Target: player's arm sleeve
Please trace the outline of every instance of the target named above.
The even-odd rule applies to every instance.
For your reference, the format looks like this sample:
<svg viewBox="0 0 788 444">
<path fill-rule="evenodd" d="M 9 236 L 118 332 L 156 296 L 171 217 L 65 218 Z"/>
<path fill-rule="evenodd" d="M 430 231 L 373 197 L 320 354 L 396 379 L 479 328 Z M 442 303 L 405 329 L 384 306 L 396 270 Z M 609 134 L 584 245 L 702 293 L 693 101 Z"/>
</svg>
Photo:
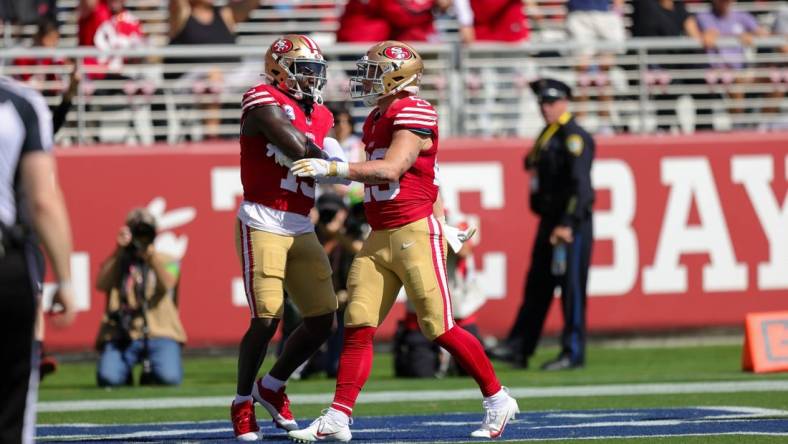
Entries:
<svg viewBox="0 0 788 444">
<path fill-rule="evenodd" d="M 561 225 L 574 226 L 589 215 L 594 199 L 594 194 L 591 181 L 591 166 L 595 149 L 593 139 L 586 133 L 568 131 L 564 143 L 570 172 L 569 182 L 570 194 L 565 211 L 561 219 Z"/>
<path fill-rule="evenodd" d="M 279 106 L 275 98 L 266 91 L 256 93 L 263 95 L 245 94 L 243 107 L 244 125 L 253 125 L 258 131 L 264 135 L 269 142 L 277 146 L 285 155 L 294 160 L 305 158 L 328 158 L 321 149 L 303 133 L 295 128 L 285 113 Z"/>
</svg>

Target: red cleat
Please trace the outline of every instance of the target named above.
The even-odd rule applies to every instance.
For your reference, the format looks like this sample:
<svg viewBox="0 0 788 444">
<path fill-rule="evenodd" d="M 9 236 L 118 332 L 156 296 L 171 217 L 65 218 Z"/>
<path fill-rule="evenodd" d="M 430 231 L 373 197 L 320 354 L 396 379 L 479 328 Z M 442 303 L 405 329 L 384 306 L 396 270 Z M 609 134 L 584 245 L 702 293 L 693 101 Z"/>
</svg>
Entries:
<svg viewBox="0 0 788 444">
<path fill-rule="evenodd" d="M 231 418 L 236 439 L 240 441 L 256 441 L 262 439 L 262 435 L 259 431 L 254 409 L 253 401 L 245 401 L 240 403 L 231 405 Z"/>
<path fill-rule="evenodd" d="M 285 386 L 276 392 L 262 387 L 262 379 L 256 379 L 253 389 L 252 395 L 256 402 L 260 403 L 270 414 L 276 426 L 287 431 L 297 430 L 298 426 L 289 407 L 290 402 L 285 392 Z"/>
</svg>

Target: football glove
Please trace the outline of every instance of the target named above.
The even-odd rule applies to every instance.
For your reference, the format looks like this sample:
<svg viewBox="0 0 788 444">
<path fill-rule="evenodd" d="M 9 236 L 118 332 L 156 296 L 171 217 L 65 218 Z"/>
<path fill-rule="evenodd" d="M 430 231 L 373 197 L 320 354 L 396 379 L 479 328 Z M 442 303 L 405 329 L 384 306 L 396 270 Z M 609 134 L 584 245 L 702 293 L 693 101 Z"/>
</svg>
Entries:
<svg viewBox="0 0 788 444">
<path fill-rule="evenodd" d="M 444 224 L 444 232 L 447 242 L 454 253 L 458 253 L 462 247 L 464 243 L 471 239 L 475 234 L 477 230 L 475 227 L 471 227 L 466 230 L 460 230 L 459 228 Z"/>
<path fill-rule="evenodd" d="M 300 159 L 292 164 L 291 171 L 296 177 L 310 177 L 314 178 L 333 177 L 347 178 L 349 167 L 347 163 L 338 161 L 310 158 L 308 159 Z"/>
</svg>

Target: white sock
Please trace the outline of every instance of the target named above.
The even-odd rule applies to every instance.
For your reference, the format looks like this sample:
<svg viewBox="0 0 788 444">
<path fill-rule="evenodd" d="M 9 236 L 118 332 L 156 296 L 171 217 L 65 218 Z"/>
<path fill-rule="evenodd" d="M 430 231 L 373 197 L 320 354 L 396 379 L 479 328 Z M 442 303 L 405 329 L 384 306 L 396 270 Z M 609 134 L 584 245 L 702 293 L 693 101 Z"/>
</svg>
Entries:
<svg viewBox="0 0 788 444">
<path fill-rule="evenodd" d="M 277 379 L 273 377 L 269 374 L 266 374 L 262 380 L 262 386 L 267 389 L 276 392 L 286 385 L 286 381 L 282 381 Z"/>
<path fill-rule="evenodd" d="M 490 405 L 491 407 L 496 409 L 504 406 L 509 398 L 509 394 L 502 387 L 497 393 L 491 396 L 484 398 Z"/>
<path fill-rule="evenodd" d="M 339 410 L 333 408 L 329 408 L 326 413 L 326 416 L 336 423 L 341 425 L 345 425 L 345 426 L 349 424 L 349 417 L 343 412 Z"/>
<path fill-rule="evenodd" d="M 252 401 L 253 399 L 251 395 L 252 394 L 246 395 L 244 395 L 236 394 L 233 404 L 236 404 L 241 403 L 247 401 Z"/>
</svg>

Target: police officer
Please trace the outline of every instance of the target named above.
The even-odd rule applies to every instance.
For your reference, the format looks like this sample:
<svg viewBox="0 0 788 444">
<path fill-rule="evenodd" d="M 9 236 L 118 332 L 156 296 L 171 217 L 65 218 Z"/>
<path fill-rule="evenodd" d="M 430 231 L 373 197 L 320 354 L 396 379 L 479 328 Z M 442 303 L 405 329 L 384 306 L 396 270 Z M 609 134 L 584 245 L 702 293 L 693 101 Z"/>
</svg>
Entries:
<svg viewBox="0 0 788 444">
<path fill-rule="evenodd" d="M 530 208 L 540 219 L 526 283 L 524 301 L 510 335 L 510 339 L 519 344 L 520 365 L 526 366 L 538 343 L 546 315 L 552 301 L 555 288 L 560 286 L 564 326 L 561 338 L 561 352 L 557 358 L 544 364 L 542 370 L 559 370 L 582 367 L 585 361 L 585 332 L 586 290 L 592 243 L 592 207 L 594 196 L 590 174 L 595 148 L 594 140 L 577 122 L 568 109 L 572 90 L 565 84 L 557 80 L 546 78 L 531 83 L 531 87 L 538 99 L 543 117 L 547 125 L 542 131 L 525 159 L 525 168 L 531 173 Z"/>
<path fill-rule="evenodd" d="M 48 255 L 57 283 L 53 304 L 61 307 L 62 311 L 54 319 L 57 326 L 69 325 L 74 319 L 74 303 L 70 281 L 69 260 L 71 252 L 71 235 L 65 205 L 56 179 L 55 162 L 52 154 L 52 118 L 44 100 L 40 94 L 6 77 L 0 76 L 0 338 L 0 443 L 33 443 L 34 405 L 37 376 L 30 373 L 37 372 L 37 365 L 34 361 L 33 332 L 36 303 L 43 271 L 35 259 L 36 234 Z"/>
</svg>

